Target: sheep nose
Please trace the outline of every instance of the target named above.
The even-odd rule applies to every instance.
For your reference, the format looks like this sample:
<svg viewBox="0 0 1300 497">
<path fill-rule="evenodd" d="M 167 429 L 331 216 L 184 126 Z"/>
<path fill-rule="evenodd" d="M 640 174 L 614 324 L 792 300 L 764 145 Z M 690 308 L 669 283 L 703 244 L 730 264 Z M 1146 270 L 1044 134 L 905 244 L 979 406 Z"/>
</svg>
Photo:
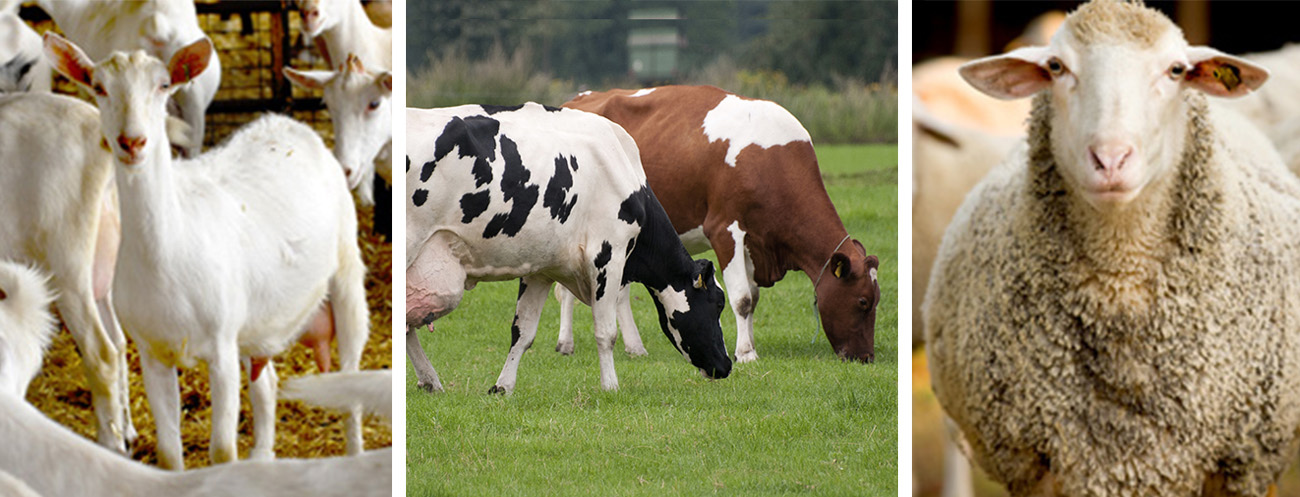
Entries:
<svg viewBox="0 0 1300 497">
<path fill-rule="evenodd" d="M 1134 151 L 1134 147 L 1129 143 L 1117 141 L 1109 141 L 1095 144 L 1089 148 L 1096 169 L 1108 176 L 1118 173 L 1124 166 Z"/>
<path fill-rule="evenodd" d="M 122 150 L 130 155 L 136 155 L 144 148 L 146 141 L 146 137 L 142 136 L 136 137 L 128 137 L 124 135 L 120 135 L 117 140 L 118 143 Z"/>
</svg>

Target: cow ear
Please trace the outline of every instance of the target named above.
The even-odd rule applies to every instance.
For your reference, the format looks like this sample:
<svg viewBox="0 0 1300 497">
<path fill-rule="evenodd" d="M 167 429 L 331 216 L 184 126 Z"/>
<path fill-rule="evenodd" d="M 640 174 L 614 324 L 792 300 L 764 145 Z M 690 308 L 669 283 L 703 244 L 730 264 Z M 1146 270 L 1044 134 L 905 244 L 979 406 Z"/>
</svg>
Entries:
<svg viewBox="0 0 1300 497">
<path fill-rule="evenodd" d="M 831 260 L 832 274 L 839 279 L 845 279 L 850 276 L 851 268 L 851 264 L 849 258 L 843 254 L 838 252 L 833 254 Z"/>
<path fill-rule="evenodd" d="M 705 285 L 704 281 L 703 274 L 698 274 L 693 286 L 697 289 L 704 289 Z"/>
</svg>

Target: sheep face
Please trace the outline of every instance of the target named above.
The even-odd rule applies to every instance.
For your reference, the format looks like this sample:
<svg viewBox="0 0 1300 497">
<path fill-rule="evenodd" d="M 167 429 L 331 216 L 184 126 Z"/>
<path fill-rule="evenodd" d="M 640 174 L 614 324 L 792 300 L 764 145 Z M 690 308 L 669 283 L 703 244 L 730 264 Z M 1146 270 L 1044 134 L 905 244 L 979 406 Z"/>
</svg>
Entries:
<svg viewBox="0 0 1300 497">
<path fill-rule="evenodd" d="M 1159 12 L 1134 5 L 1099 0 L 1073 13 L 1047 47 L 1024 48 L 999 56 L 976 60 L 960 68 L 962 76 L 979 90 L 1000 99 L 1024 98 L 1044 90 L 1050 92 L 1051 120 L 1051 151 L 1064 179 L 1073 192 L 1098 209 L 1119 208 L 1139 196 L 1144 187 L 1164 177 L 1181 158 L 1188 112 L 1182 92 L 1199 91 L 1217 96 L 1238 97 L 1258 88 L 1269 76 L 1263 68 L 1205 47 L 1188 47 L 1180 30 Z"/>
<path fill-rule="evenodd" d="M 169 145 L 165 139 L 148 140 L 149 136 L 164 138 L 166 134 L 166 105 L 172 94 L 203 72 L 213 52 L 211 42 L 205 37 L 177 51 L 167 65 L 142 51 L 127 53 L 117 52 L 94 65 L 80 48 L 58 35 L 46 34 L 45 49 L 56 70 L 80 86 L 94 97 L 100 112 L 102 132 L 117 161 L 128 168 L 136 166 L 156 153 L 169 154 Z"/>
<path fill-rule="evenodd" d="M 392 78 L 390 72 L 376 73 L 367 72 L 359 58 L 350 53 L 341 71 L 299 71 L 285 67 L 284 74 L 296 85 L 311 89 L 323 89 L 325 103 L 330 112 L 334 133 L 334 154 L 344 168 L 350 187 L 355 190 L 373 175 L 375 159 L 392 139 L 392 110 L 391 106 Z M 363 201 L 369 203 L 370 199 L 363 194 Z"/>
</svg>

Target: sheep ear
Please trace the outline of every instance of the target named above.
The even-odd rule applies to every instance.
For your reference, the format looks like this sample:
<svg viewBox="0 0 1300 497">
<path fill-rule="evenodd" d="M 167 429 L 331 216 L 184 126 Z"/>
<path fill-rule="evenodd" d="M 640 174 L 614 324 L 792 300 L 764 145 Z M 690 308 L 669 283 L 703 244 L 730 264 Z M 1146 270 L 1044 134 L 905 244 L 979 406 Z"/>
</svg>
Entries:
<svg viewBox="0 0 1300 497">
<path fill-rule="evenodd" d="M 283 67 L 283 73 L 290 81 L 294 85 L 307 89 L 319 90 L 336 74 L 331 71 L 321 71 L 317 70 L 309 71 L 301 71 L 288 67 Z"/>
<path fill-rule="evenodd" d="M 79 47 L 58 34 L 47 32 L 44 36 L 44 54 L 58 72 L 72 81 L 89 89 L 92 85 L 92 80 L 94 64 Z"/>
<path fill-rule="evenodd" d="M 1261 87 L 1269 77 L 1269 71 L 1263 67 L 1240 58 L 1228 55 L 1211 48 L 1201 46 L 1188 48 L 1188 58 L 1192 65 L 1185 77 L 1185 83 L 1193 88 L 1211 95 L 1230 98 L 1241 97 Z"/>
<path fill-rule="evenodd" d="M 1013 100 L 1030 96 L 1046 88 L 1051 82 L 1050 73 L 1040 65 L 1050 57 L 1049 47 L 1025 47 L 1005 54 L 978 59 L 963 65 L 959 69 L 959 73 L 967 82 L 980 91 L 995 98 L 1006 100 Z"/>
<path fill-rule="evenodd" d="M 186 46 L 174 53 L 168 65 L 171 81 L 173 86 L 184 84 L 199 76 L 207 67 L 213 52 L 212 43 L 206 36 Z"/>
</svg>

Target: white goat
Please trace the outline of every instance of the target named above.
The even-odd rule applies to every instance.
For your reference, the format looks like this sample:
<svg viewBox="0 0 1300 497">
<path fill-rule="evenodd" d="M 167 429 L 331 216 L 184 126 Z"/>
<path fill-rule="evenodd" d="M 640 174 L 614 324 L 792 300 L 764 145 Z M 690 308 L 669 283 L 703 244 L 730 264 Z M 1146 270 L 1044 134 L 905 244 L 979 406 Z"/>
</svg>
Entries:
<svg viewBox="0 0 1300 497">
<path fill-rule="evenodd" d="M 196 8 L 190 0 L 137 0 L 117 2 L 107 2 L 92 0 L 36 0 L 37 4 L 51 16 L 69 39 L 86 49 L 92 60 L 102 60 L 115 51 L 144 50 L 151 55 L 163 60 L 169 59 L 180 49 L 205 36 L 198 24 Z M 214 98 L 220 84 L 221 71 L 219 58 L 211 57 L 210 68 L 183 89 L 174 93 L 168 107 L 168 112 L 189 124 L 189 142 L 182 152 L 188 157 L 195 157 L 201 151 L 205 127 L 204 112 Z"/>
<path fill-rule="evenodd" d="M 240 129 L 224 146 L 192 160 L 173 164 L 165 131 L 165 100 L 193 79 L 201 76 L 214 52 L 207 37 L 177 51 L 168 65 L 142 52 L 117 53 L 94 65 L 78 47 L 57 35 L 46 34 L 46 52 L 56 70 L 92 93 L 100 109 L 102 134 L 112 148 L 123 216 L 123 243 L 113 286 L 123 324 L 139 346 L 146 390 L 158 429 L 160 459 L 168 468 L 182 468 L 176 368 L 204 360 L 209 366 L 213 403 L 211 458 L 218 463 L 236 459 L 240 357 L 267 358 L 283 350 L 300 332 L 328 294 L 333 307 L 343 371 L 356 371 L 368 330 L 363 266 L 356 240 L 355 210 L 337 162 L 311 128 L 283 116 L 267 115 Z M 251 370 L 255 444 L 253 458 L 273 458 L 276 376 L 271 365 L 260 379 L 258 368 Z M 355 408 L 347 423 L 348 451 L 361 451 L 360 412 Z"/>
<path fill-rule="evenodd" d="M 373 69 L 388 70 L 392 68 L 392 29 L 379 27 L 370 20 L 359 0 L 298 0 L 298 7 L 302 16 L 304 35 L 310 39 L 319 40 L 316 44 L 329 67 L 334 68 L 343 61 L 338 59 L 353 53 Z"/>
<path fill-rule="evenodd" d="M 0 450 L 0 473 L 8 473 L 22 481 L 20 485 L 8 485 L 46 496 L 120 497 L 135 496 L 210 497 L 235 495 L 245 497 L 298 495 L 350 497 L 357 496 L 387 496 L 391 494 L 392 449 L 375 450 L 359 456 L 269 461 L 243 461 L 183 472 L 164 471 L 121 457 L 93 444 L 51 420 L 17 396 L 0 391 L 0 440 L 4 440 L 4 450 Z M 0 494 L 5 495 L 6 482 L 0 479 Z"/>
<path fill-rule="evenodd" d="M 93 106 L 72 98 L 44 93 L 29 93 L 0 97 L 0 191 L 0 211 L 7 215 L 0 217 L 0 256 L 40 266 L 51 276 L 51 285 L 57 292 L 56 304 L 81 353 L 97 419 L 97 441 L 106 446 L 123 452 L 126 442 L 135 438 L 127 401 L 126 343 L 114 314 L 109 287 L 117 248 L 116 205 L 112 199 L 110 154 L 102 147 L 98 112 Z"/>
<path fill-rule="evenodd" d="M 371 178 L 375 172 L 376 161 L 380 162 L 379 174 L 391 185 L 392 178 L 391 159 L 392 121 L 392 76 L 390 72 L 367 72 L 360 58 L 349 53 L 344 67 L 337 71 L 301 71 L 286 67 L 284 73 L 292 83 L 304 88 L 324 91 L 324 99 L 332 120 L 335 141 L 334 150 L 335 156 L 343 166 L 352 189 L 356 190 L 363 204 L 374 204 Z"/>
<path fill-rule="evenodd" d="M 22 264 L 9 261 L 0 261 L 0 391 L 21 397 L 25 393 L 30 382 L 39 371 L 44 353 L 56 331 L 55 322 L 49 311 L 53 296 L 47 286 L 47 278 L 35 269 Z"/>
<path fill-rule="evenodd" d="M 0 6 L 0 94 L 27 91 L 49 91 L 51 87 L 52 74 L 48 64 L 41 55 L 41 47 L 40 36 L 18 17 L 15 3 L 13 12 L 6 11 L 5 6 Z"/>
<path fill-rule="evenodd" d="M 300 377 L 287 380 L 280 393 L 282 399 L 297 400 L 317 406 L 339 410 L 346 410 L 359 401 L 365 410 L 388 421 L 392 420 L 392 370 L 367 370 L 353 372 L 320 374 Z"/>
</svg>

